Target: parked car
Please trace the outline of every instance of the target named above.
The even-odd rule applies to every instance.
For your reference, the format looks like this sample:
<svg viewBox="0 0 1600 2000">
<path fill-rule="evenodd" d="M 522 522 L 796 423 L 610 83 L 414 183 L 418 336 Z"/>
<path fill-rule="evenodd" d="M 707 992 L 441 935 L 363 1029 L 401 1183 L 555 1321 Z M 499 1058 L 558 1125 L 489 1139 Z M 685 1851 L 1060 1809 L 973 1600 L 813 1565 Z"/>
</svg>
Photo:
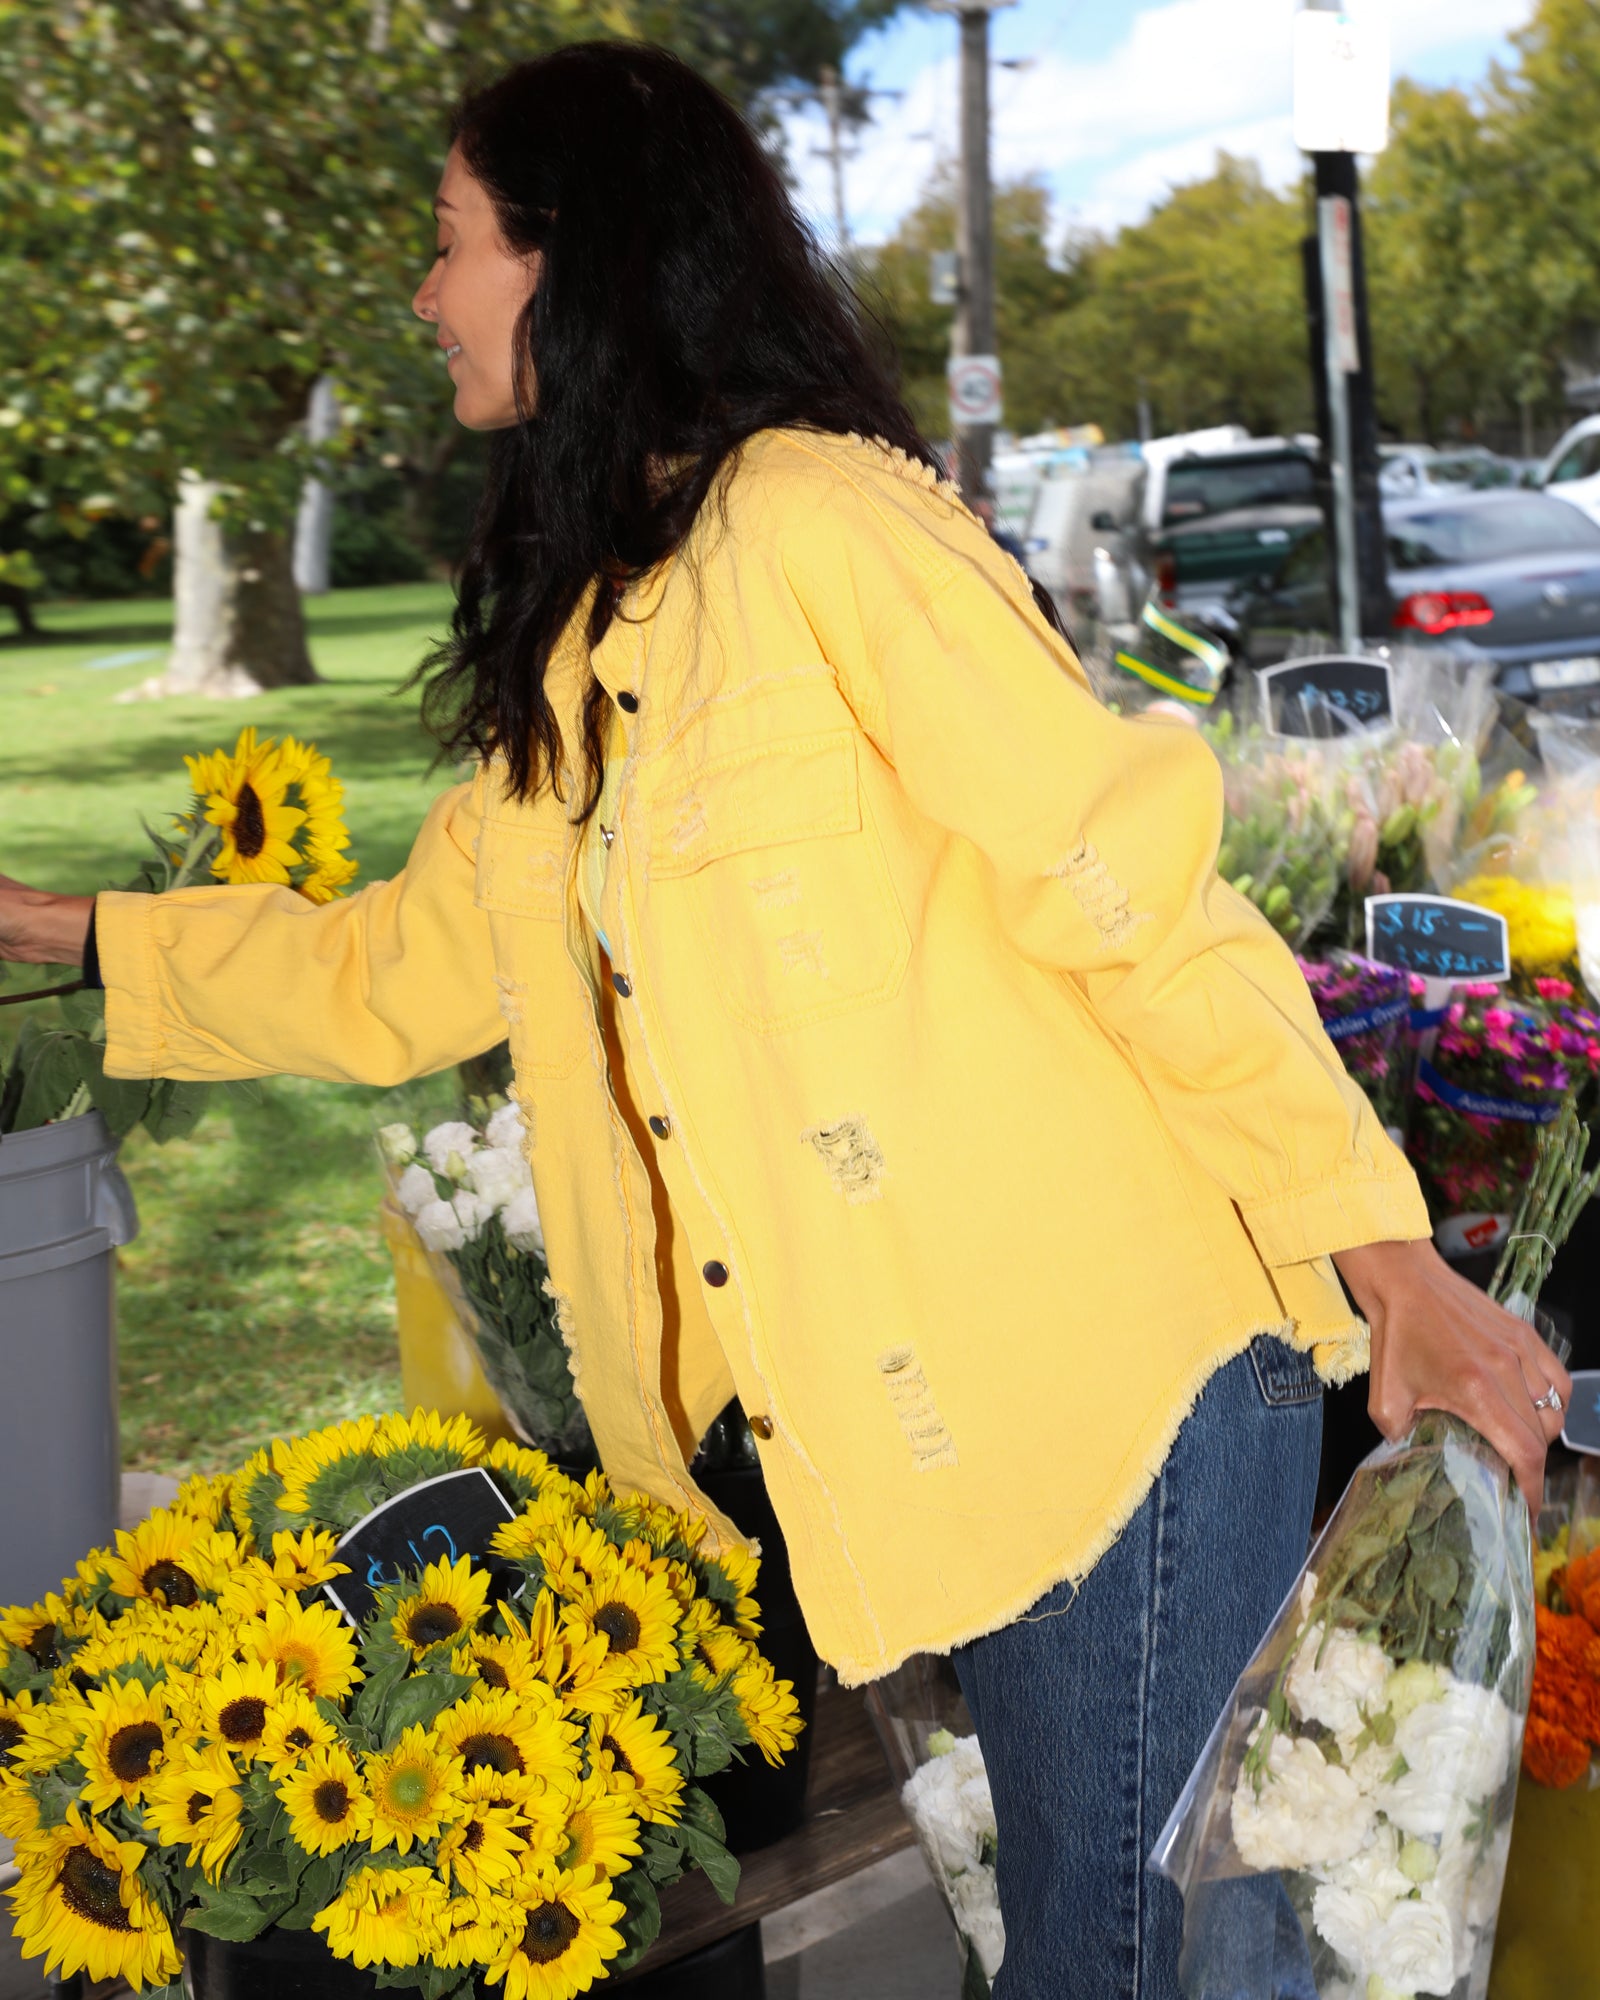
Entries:
<svg viewBox="0 0 1600 2000">
<path fill-rule="evenodd" d="M 1514 489 L 1391 502 L 1383 508 L 1392 603 L 1391 636 L 1413 642 L 1463 644 L 1495 661 L 1498 685 L 1505 693 L 1532 702 L 1560 694 L 1563 706 L 1600 704 L 1600 526 L 1577 509 L 1538 493 Z M 1304 634 L 1336 629 L 1325 539 L 1321 529 L 1290 552 L 1274 577 L 1251 581 L 1233 594 L 1229 606 L 1238 627 L 1238 655 L 1252 668 L 1276 664 Z"/>
<path fill-rule="evenodd" d="M 1192 612 L 1225 604 L 1232 590 L 1253 577 L 1275 574 L 1291 551 L 1323 524 L 1316 496 L 1314 452 L 1290 440 L 1255 440 L 1250 446 L 1223 453 L 1177 459 L 1165 466 L 1158 527 L 1151 536 L 1152 568 L 1156 598 L 1172 608 Z"/>
<path fill-rule="evenodd" d="M 1575 505 L 1600 521 L 1600 415 L 1593 415 L 1572 426 L 1560 440 L 1539 469 L 1534 482 L 1546 493 Z"/>
<path fill-rule="evenodd" d="M 1499 455 L 1482 446 L 1472 445 L 1446 449 L 1420 444 L 1397 444 L 1380 446 L 1379 490 L 1384 499 L 1418 497 L 1461 490 L 1484 490 L 1517 486 L 1525 483 L 1523 462 Z"/>
</svg>

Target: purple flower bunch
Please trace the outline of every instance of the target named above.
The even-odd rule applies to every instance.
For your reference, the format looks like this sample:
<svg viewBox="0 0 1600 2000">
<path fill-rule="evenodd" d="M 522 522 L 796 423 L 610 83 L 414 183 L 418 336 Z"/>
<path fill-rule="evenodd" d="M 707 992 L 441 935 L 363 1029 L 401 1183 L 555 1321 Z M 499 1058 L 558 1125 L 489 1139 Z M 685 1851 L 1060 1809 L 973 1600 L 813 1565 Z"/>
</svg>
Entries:
<svg viewBox="0 0 1600 2000">
<path fill-rule="evenodd" d="M 1382 1123 L 1394 1132 L 1403 1128 L 1409 1101 L 1410 1069 L 1408 1038 L 1409 991 L 1406 973 L 1354 953 L 1336 950 L 1316 959 L 1298 960 L 1322 1021 L 1350 1074 L 1366 1093 Z"/>
<path fill-rule="evenodd" d="M 1595 1019 L 1575 1004 L 1567 981 L 1540 980 L 1535 995 L 1512 995 L 1494 984 L 1467 984 L 1455 989 L 1431 1055 L 1419 1065 L 1410 1151 L 1436 1219 L 1463 1213 L 1502 1213 L 1513 1209 L 1531 1168 L 1540 1128 L 1553 1120 L 1564 1099 L 1590 1080 L 1600 1059 L 1600 1041 L 1585 1025 Z"/>
</svg>

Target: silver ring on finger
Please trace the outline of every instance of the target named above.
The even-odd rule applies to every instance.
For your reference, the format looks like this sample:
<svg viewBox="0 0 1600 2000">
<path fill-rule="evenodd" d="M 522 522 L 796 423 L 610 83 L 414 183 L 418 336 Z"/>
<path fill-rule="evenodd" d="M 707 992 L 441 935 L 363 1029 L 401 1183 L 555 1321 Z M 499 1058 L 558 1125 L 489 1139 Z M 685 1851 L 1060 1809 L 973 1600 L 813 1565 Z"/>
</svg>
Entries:
<svg viewBox="0 0 1600 2000">
<path fill-rule="evenodd" d="M 1548 1409 L 1558 1414 L 1562 1412 L 1564 1405 L 1559 1390 L 1552 1384 L 1544 1396 L 1534 1399 L 1533 1407 L 1538 1410 Z"/>
</svg>

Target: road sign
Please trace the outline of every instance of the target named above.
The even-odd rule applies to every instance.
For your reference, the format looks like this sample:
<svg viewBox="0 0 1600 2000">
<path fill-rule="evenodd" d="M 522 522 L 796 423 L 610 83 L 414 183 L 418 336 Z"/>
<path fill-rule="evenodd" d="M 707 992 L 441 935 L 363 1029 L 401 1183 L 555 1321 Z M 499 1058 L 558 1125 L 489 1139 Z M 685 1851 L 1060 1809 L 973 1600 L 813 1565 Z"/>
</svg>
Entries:
<svg viewBox="0 0 1600 2000">
<path fill-rule="evenodd" d="M 959 254 L 955 251 L 936 251 L 930 257 L 929 299 L 934 305 L 953 306 L 961 302 Z"/>
<path fill-rule="evenodd" d="M 991 355 L 970 355 L 950 358 L 947 371 L 951 422 L 958 428 L 997 425 L 1001 419 L 1001 369 L 998 357 Z"/>
<path fill-rule="evenodd" d="M 1295 144 L 1304 151 L 1376 154 L 1388 143 L 1390 76 L 1389 35 L 1385 9 L 1380 0 L 1348 0 L 1344 8 L 1307 7 L 1295 17 L 1293 32 L 1293 133 Z"/>
</svg>

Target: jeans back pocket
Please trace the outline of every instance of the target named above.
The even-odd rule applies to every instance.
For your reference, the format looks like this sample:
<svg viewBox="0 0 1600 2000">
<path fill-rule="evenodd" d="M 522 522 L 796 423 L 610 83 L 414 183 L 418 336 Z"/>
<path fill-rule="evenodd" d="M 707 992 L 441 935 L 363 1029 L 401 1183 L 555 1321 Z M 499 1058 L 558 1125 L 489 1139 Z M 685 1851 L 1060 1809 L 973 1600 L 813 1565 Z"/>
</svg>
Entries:
<svg viewBox="0 0 1600 2000">
<path fill-rule="evenodd" d="M 1323 1387 L 1310 1353 L 1293 1348 L 1275 1336 L 1259 1335 L 1251 1343 L 1249 1351 L 1263 1400 L 1270 1406 L 1296 1405 L 1311 1402 L 1322 1394 Z"/>
</svg>

